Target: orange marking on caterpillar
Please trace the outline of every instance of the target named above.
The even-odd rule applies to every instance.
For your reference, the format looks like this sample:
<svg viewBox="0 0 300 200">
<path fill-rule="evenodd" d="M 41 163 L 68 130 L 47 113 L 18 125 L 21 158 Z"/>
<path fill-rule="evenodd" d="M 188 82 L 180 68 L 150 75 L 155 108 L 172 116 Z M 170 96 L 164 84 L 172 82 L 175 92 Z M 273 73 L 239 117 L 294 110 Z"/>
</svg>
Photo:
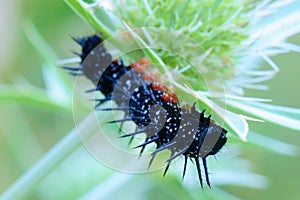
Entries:
<svg viewBox="0 0 300 200">
<path fill-rule="evenodd" d="M 131 66 L 135 71 L 140 73 L 144 73 L 146 69 L 148 69 L 151 64 L 151 61 L 147 58 L 145 57 L 143 58 L 138 61 L 131 64 Z"/>
<path fill-rule="evenodd" d="M 153 90 L 158 90 L 165 93 L 162 95 L 162 99 L 166 101 L 168 101 L 172 103 L 177 103 L 178 101 L 177 95 L 172 91 L 166 87 L 158 83 L 153 83 L 152 86 L 151 86 Z"/>
</svg>

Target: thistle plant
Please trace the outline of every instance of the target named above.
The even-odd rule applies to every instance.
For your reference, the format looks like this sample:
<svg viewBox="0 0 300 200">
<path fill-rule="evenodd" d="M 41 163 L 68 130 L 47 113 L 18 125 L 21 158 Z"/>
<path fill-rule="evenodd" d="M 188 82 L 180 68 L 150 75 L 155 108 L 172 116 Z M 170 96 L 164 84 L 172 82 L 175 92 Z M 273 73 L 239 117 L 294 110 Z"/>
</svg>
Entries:
<svg viewBox="0 0 300 200">
<path fill-rule="evenodd" d="M 181 190 L 188 193 L 188 197 L 196 199 L 200 197 L 229 199 L 236 198 L 219 187 L 228 184 L 256 188 L 267 188 L 268 181 L 265 177 L 248 171 L 252 163 L 237 156 L 244 145 L 257 146 L 285 155 L 295 155 L 297 151 L 296 147 L 266 136 L 262 133 L 256 133 L 249 128 L 248 121 L 271 123 L 275 126 L 281 126 L 298 131 L 300 130 L 300 109 L 287 107 L 272 104 L 270 99 L 258 97 L 250 97 L 246 95 L 248 90 L 265 90 L 269 88 L 263 82 L 274 78 L 281 68 L 272 60 L 274 56 L 292 51 L 299 53 L 300 47 L 286 40 L 300 31 L 299 15 L 300 3 L 292 0 L 284 1 L 266 0 L 262 1 L 216 0 L 191 0 L 187 1 L 177 0 L 154 1 L 142 0 L 84 1 L 80 0 L 64 0 L 86 23 L 92 26 L 95 32 L 100 33 L 114 56 L 120 55 L 126 63 L 130 63 L 144 56 L 148 57 L 157 67 L 160 76 L 167 85 L 174 88 L 184 104 L 190 105 L 196 100 L 200 109 L 207 109 L 218 123 L 223 125 L 229 131 L 228 135 L 229 141 L 237 143 L 222 153 L 222 166 L 212 163 L 213 179 L 214 185 L 212 190 L 201 191 L 194 182 L 192 171 L 180 186 Z M 27 194 L 63 161 L 68 159 L 71 153 L 75 151 L 97 131 L 97 123 L 90 113 L 85 119 L 75 109 L 75 117 L 76 127 L 59 142 L 39 161 L 3 193 L 2 199 L 10 199 L 20 197 Z M 45 80 L 55 77 L 48 85 L 51 91 L 47 95 L 53 99 L 60 97 L 61 102 L 42 102 L 53 106 L 64 105 L 69 109 L 70 97 L 65 95 L 70 88 L 57 68 L 57 64 L 70 64 L 78 62 L 78 58 L 63 59 L 59 60 L 33 26 L 27 25 L 24 29 L 29 39 L 45 59 Z M 135 176 L 115 173 L 105 180 L 88 188 L 83 189 L 75 195 L 84 199 L 96 199 L 117 196 L 114 192 L 121 190 L 123 184 L 132 184 L 141 182 Z M 177 167 L 171 172 L 181 183 Z M 96 113 L 102 118 L 109 118 L 106 113 Z M 120 54 L 131 49 L 136 51 L 125 54 Z M 86 111 L 84 105 L 77 109 Z M 115 128 L 109 132 L 118 132 Z M 87 100 L 83 98 L 79 104 Z"/>
</svg>

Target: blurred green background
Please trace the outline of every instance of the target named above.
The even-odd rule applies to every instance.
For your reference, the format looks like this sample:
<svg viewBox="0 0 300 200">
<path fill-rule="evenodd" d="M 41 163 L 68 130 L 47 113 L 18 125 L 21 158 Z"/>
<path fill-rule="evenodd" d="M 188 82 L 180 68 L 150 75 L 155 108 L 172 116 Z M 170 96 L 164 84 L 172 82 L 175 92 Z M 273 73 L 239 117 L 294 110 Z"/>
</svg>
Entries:
<svg viewBox="0 0 300 200">
<path fill-rule="evenodd" d="M 42 65 L 45 61 L 26 37 L 24 30 L 32 22 L 59 58 L 75 57 L 71 52 L 79 49 L 69 36 L 81 36 L 92 34 L 93 30 L 88 26 L 62 1 L 39 1 L 35 0 L 19 1 L 8 1 L 0 0 L 0 21 L 2 26 L 0 33 L 0 87 L 1 91 L 0 98 L 0 189 L 1 193 L 38 160 L 49 149 L 74 127 L 72 109 L 58 100 L 53 105 L 32 100 L 34 94 L 27 96 L 24 88 L 34 86 L 41 96 L 46 90 L 46 86 L 44 81 Z M 238 156 L 249 160 L 254 166 L 250 169 L 258 174 L 265 176 L 269 179 L 270 183 L 266 189 L 254 189 L 229 185 L 221 186 L 224 190 L 242 199 L 300 199 L 300 175 L 299 171 L 300 165 L 300 155 L 294 156 L 285 156 L 254 147 L 245 143 L 229 141 L 229 145 L 239 145 L 242 153 Z M 83 148 L 79 149 L 71 155 L 52 173 L 43 180 L 36 189 L 24 199 L 73 199 L 79 197 L 102 181 L 117 173 L 112 170 L 100 164 Z M 299 80 L 300 70 L 299 66 L 300 56 L 295 52 L 274 57 L 274 61 L 280 66 L 280 73 L 273 79 L 265 83 L 271 88 L 267 91 L 247 91 L 248 96 L 271 98 L 274 104 L 300 108 Z M 182 185 L 172 174 L 166 178 L 161 177 L 162 171 L 154 173 L 135 175 L 132 181 L 120 186 L 113 192 L 115 197 L 111 196 L 107 199 L 113 199 L 126 196 L 131 199 L 186 199 L 190 198 L 186 191 L 182 189 Z M 255 131 L 291 144 L 299 146 L 300 142 L 299 132 L 265 123 L 250 123 L 250 128 Z M 58 69 L 71 89 L 74 78 L 65 74 L 63 70 Z M 300 45 L 300 34 L 288 39 Z M 70 89 L 66 96 L 73 96 Z M 218 164 L 222 167 L 223 157 Z M 143 183 L 141 187 L 136 186 Z"/>
</svg>

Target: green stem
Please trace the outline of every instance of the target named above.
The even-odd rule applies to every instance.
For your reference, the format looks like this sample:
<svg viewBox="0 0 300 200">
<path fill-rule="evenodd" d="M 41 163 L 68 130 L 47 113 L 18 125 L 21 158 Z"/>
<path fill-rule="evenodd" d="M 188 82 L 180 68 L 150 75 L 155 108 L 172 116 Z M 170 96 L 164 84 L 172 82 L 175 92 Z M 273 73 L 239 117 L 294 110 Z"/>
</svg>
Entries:
<svg viewBox="0 0 300 200">
<path fill-rule="evenodd" d="M 108 199 L 111 195 L 115 193 L 115 191 L 121 188 L 133 179 L 136 175 L 134 174 L 128 174 L 121 172 L 117 172 L 112 176 L 110 177 L 105 181 L 95 187 L 81 197 L 80 196 L 80 200 L 98 199 L 99 200 L 104 199 Z"/>
<path fill-rule="evenodd" d="M 96 16 L 89 8 L 90 5 L 82 1 L 78 0 L 64 0 L 75 12 L 80 17 L 89 24 L 93 26 L 94 29 L 100 32 L 105 39 L 112 37 L 114 35 L 114 31 L 112 30 L 108 27 L 101 21 L 96 17 Z"/>
<path fill-rule="evenodd" d="M 2 194 L 0 199 L 3 200 L 20 199 L 22 198 L 34 189 L 37 184 L 52 170 L 56 167 L 71 153 L 79 146 L 81 145 L 81 141 L 77 133 L 78 132 L 83 133 L 81 135 L 82 139 L 88 138 L 93 132 L 94 134 L 98 124 L 93 122 L 95 117 L 93 112 L 81 122 L 59 142 L 50 150 L 30 169 L 24 174 L 12 185 Z"/>
</svg>

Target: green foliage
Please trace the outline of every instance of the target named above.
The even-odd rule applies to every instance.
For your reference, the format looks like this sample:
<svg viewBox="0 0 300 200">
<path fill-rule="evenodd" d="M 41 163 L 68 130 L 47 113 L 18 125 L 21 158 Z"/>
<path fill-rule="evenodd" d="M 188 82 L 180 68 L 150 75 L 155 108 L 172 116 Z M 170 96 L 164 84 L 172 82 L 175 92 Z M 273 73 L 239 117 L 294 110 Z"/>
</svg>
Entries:
<svg viewBox="0 0 300 200">
<path fill-rule="evenodd" d="M 299 31 L 297 21 L 287 22 L 284 33 L 276 21 L 282 19 L 296 19 L 299 8 L 296 3 L 283 3 L 279 1 L 197 0 L 161 0 L 115 0 L 110 2 L 114 6 L 100 5 L 94 1 L 66 0 L 64 1 L 88 24 L 112 44 L 112 48 L 122 48 L 128 44 L 136 45 L 140 50 L 123 56 L 127 63 L 145 55 L 155 63 L 168 84 L 173 84 L 179 95 L 185 99 L 185 103 L 190 104 L 197 99 L 200 109 L 206 108 L 218 122 L 225 125 L 229 132 L 229 151 L 222 152 L 222 164 L 211 162 L 210 168 L 215 177 L 213 189 L 199 190 L 199 185 L 195 181 L 193 167 L 189 168 L 190 174 L 182 184 L 179 170 L 181 165 L 175 167 L 167 179 L 161 182 L 161 173 L 142 176 L 122 174 L 103 166 L 99 167 L 98 162 L 80 147 L 82 141 L 78 139 L 77 131 L 85 132 L 82 139 L 88 138 L 96 132 L 98 122 L 92 120 L 90 115 L 84 119 L 74 115 L 76 127 L 55 145 L 35 164 L 27 162 L 23 170 L 34 165 L 3 193 L 1 198 L 10 199 L 38 197 L 44 199 L 72 199 L 81 197 L 82 199 L 115 198 L 135 197 L 141 199 L 165 198 L 174 199 L 196 199 L 200 198 L 215 199 L 235 199 L 233 195 L 227 193 L 224 186 L 232 185 L 256 188 L 264 188 L 268 186 L 266 178 L 251 172 L 252 165 L 246 160 L 240 158 L 240 153 L 248 148 L 251 156 L 260 161 L 258 153 L 266 149 L 279 155 L 296 155 L 299 148 L 269 136 L 251 131 L 247 137 L 249 128 L 248 121 L 265 121 L 275 125 L 282 126 L 299 131 L 299 109 L 263 103 L 266 99 L 244 97 L 243 88 L 261 88 L 260 82 L 274 77 L 279 69 L 269 56 L 292 50 L 299 51 L 299 47 L 284 40 Z M 58 57 L 31 23 L 27 22 L 22 25 L 26 36 L 44 62 L 41 69 L 44 87 L 37 87 L 29 83 L 22 87 L 17 84 L 5 84 L 0 87 L 0 104 L 5 105 L 15 105 L 32 109 L 30 112 L 38 110 L 42 112 L 71 115 L 71 86 L 63 71 L 58 70 L 56 64 Z M 4 138 L 13 149 L 12 157 L 24 165 L 24 156 L 20 156 L 18 150 L 26 151 L 33 147 L 35 158 L 44 151 L 36 139 L 42 134 L 40 130 L 30 130 L 27 116 L 20 109 L 3 116 L 2 122 L 6 124 L 6 118 L 14 120 L 13 134 L 4 133 Z M 125 42 L 112 36 L 125 32 L 130 36 Z M 169 30 L 173 30 L 172 35 L 161 34 L 157 38 L 157 30 Z M 263 27 L 272 27 L 275 34 L 259 32 Z M 262 60 L 271 65 L 272 70 L 266 70 L 261 64 Z M 188 36 L 170 41 L 169 38 L 176 38 L 176 32 Z M 100 114 L 100 123 L 104 123 L 109 116 Z M 286 176 L 287 172 L 274 171 L 275 176 Z M 87 110 L 83 105 L 75 108 L 86 114 Z M 260 51 L 260 60 L 252 53 L 256 50 Z M 241 142 L 232 132 L 244 140 L 248 138 L 248 142 Z M 1 131 L 11 129 L 11 127 L 2 126 Z M 135 29 L 142 27 L 151 27 L 157 29 Z M 176 49 L 173 52 L 165 51 L 166 48 Z M 50 119 L 50 132 L 54 131 Z M 77 101 L 82 105 L 86 98 Z M 289 138 L 288 134 L 284 134 L 284 140 Z M 63 122 L 59 117 L 59 128 Z M 111 132 L 117 132 L 116 126 Z M 273 17 L 277 12 L 280 17 Z M 284 12 L 288 7 L 290 12 Z M 47 118 L 44 123 L 49 124 Z M 239 192 L 241 196 L 246 194 Z"/>
</svg>

